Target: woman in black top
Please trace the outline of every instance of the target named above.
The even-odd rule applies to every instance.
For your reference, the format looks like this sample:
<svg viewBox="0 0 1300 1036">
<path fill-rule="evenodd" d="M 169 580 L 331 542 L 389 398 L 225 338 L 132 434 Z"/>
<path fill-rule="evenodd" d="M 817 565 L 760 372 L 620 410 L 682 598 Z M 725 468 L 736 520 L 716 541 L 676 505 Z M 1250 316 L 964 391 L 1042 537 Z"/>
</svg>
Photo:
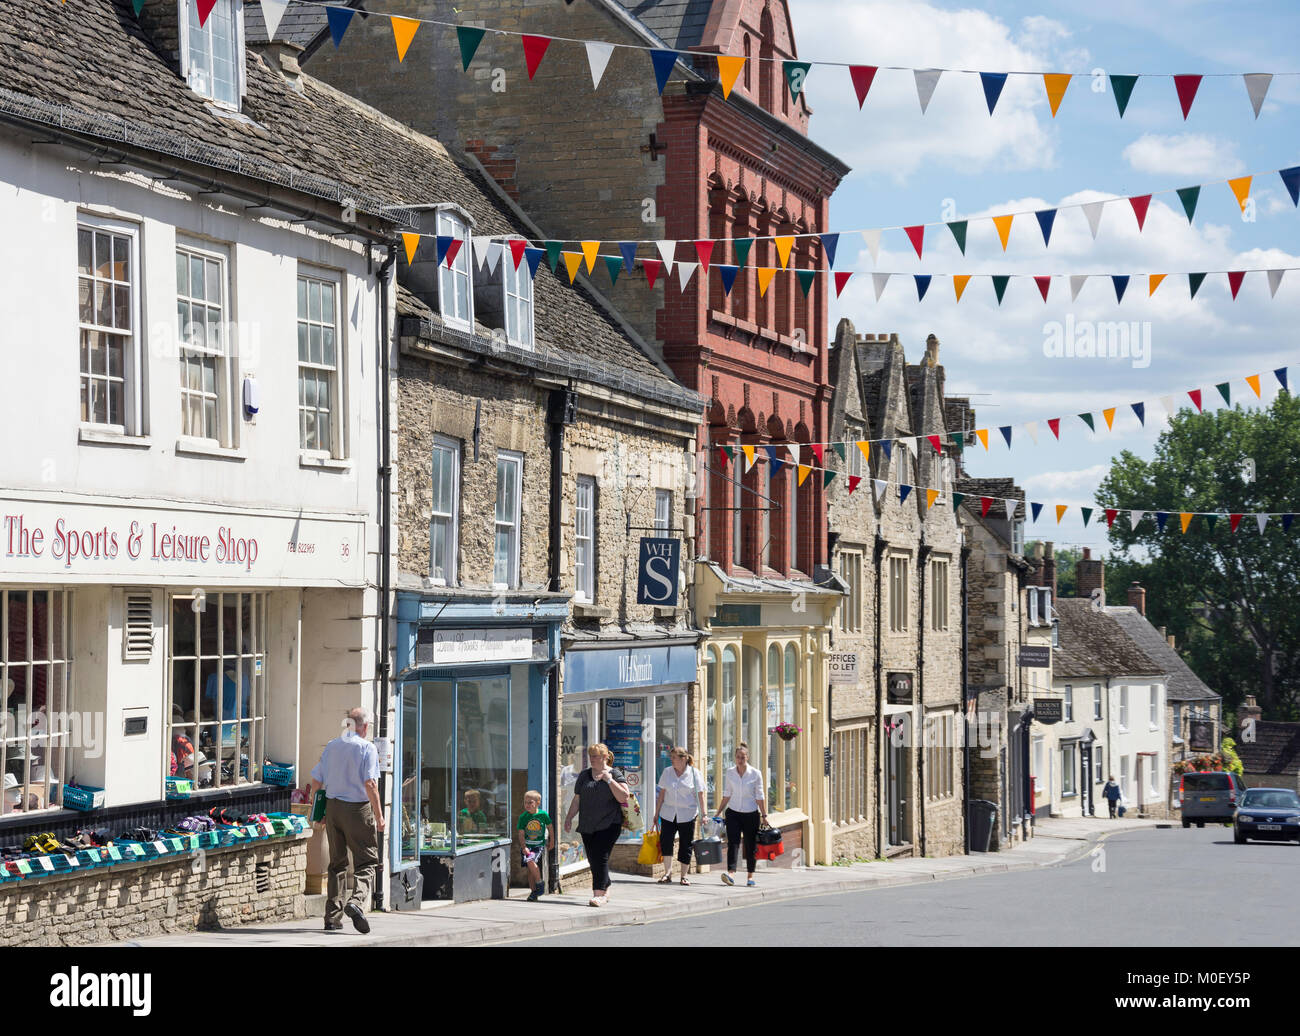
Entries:
<svg viewBox="0 0 1300 1036">
<path fill-rule="evenodd" d="M 564 831 L 571 831 L 574 815 L 578 814 L 578 831 L 582 837 L 591 872 L 593 893 L 588 905 L 596 907 L 605 905 L 610 882 L 609 861 L 612 849 L 622 829 L 623 818 L 622 805 L 627 802 L 630 794 L 622 771 L 612 767 L 613 754 L 604 743 L 595 743 L 588 748 L 589 767 L 580 773 L 574 785 L 574 797 L 564 820 Z"/>
</svg>

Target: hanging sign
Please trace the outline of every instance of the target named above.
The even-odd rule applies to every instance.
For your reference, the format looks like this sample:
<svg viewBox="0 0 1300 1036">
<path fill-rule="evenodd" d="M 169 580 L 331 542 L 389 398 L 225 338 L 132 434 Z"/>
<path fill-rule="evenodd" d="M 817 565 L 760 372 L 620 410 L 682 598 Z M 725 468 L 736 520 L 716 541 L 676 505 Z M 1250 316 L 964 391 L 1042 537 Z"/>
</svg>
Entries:
<svg viewBox="0 0 1300 1036">
<path fill-rule="evenodd" d="M 637 600 L 638 604 L 665 607 L 676 607 L 678 600 L 680 553 L 681 541 L 673 538 L 642 537 L 640 541 Z"/>
<path fill-rule="evenodd" d="M 1034 719 L 1038 722 L 1049 725 L 1061 722 L 1063 718 L 1063 700 L 1055 698 L 1034 698 L 1033 704 Z"/>
</svg>

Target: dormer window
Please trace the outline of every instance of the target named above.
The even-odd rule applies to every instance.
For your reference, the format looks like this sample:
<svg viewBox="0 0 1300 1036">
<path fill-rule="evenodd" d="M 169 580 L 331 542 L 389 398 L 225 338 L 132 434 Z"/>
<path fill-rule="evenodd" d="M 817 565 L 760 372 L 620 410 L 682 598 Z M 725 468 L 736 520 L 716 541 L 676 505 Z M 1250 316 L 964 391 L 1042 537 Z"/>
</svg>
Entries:
<svg viewBox="0 0 1300 1036">
<path fill-rule="evenodd" d="M 479 321 L 493 328 L 502 328 L 509 344 L 528 349 L 534 348 L 532 282 L 527 264 L 522 260 L 516 270 L 512 253 L 506 244 L 494 242 L 489 247 L 487 270 L 481 270 L 475 285 L 477 316 Z"/>
<path fill-rule="evenodd" d="M 452 210 L 439 210 L 436 220 L 436 235 L 454 238 L 462 242 L 450 266 L 444 261 L 439 267 L 438 275 L 440 312 L 447 325 L 472 332 L 474 320 L 472 275 L 470 257 L 471 251 L 466 222 Z"/>
<path fill-rule="evenodd" d="M 200 25 L 199 0 L 178 0 L 180 11 L 181 58 L 188 85 L 196 92 L 218 103 L 238 109 L 243 91 L 244 75 L 243 17 L 242 0 L 216 0 L 206 20 Z"/>
</svg>

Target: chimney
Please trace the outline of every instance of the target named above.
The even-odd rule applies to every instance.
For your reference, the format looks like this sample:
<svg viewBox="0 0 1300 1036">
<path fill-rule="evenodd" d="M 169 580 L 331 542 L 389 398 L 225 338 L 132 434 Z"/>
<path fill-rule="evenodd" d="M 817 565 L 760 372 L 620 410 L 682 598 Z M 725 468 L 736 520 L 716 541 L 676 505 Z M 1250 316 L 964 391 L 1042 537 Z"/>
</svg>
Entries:
<svg viewBox="0 0 1300 1036">
<path fill-rule="evenodd" d="M 925 365 L 932 368 L 938 367 L 939 349 L 939 339 L 932 333 L 927 337 L 926 344 Z"/>
<path fill-rule="evenodd" d="M 1135 608 L 1139 613 L 1145 617 L 1145 611 L 1146 591 L 1137 581 L 1133 581 L 1127 591 L 1128 602 L 1129 606 Z"/>
<path fill-rule="evenodd" d="M 1260 720 L 1262 717 L 1262 710 L 1256 703 L 1256 699 L 1254 695 L 1247 695 L 1245 699 L 1245 704 L 1239 707 L 1238 712 L 1238 723 L 1240 724 L 1247 719 Z"/>
<path fill-rule="evenodd" d="M 1050 587 L 1053 603 L 1057 598 L 1057 578 L 1056 561 L 1054 553 L 1054 545 L 1051 540 L 1044 543 L 1043 566 L 1042 578 L 1044 586 Z"/>
<path fill-rule="evenodd" d="M 1091 548 L 1085 547 L 1083 551 L 1083 556 L 1076 564 L 1076 593 L 1079 598 L 1091 598 L 1094 589 L 1104 588 L 1104 562 L 1100 559 L 1091 559 Z"/>
<path fill-rule="evenodd" d="M 260 55 L 265 65 L 273 72 L 282 76 L 293 90 L 302 94 L 301 72 L 299 58 L 305 48 L 286 40 L 275 40 L 270 42 L 249 44 L 248 49 Z"/>
<path fill-rule="evenodd" d="M 1168 644 L 1171 649 L 1176 649 L 1176 637 L 1172 634 L 1168 634 L 1166 638 Z"/>
</svg>

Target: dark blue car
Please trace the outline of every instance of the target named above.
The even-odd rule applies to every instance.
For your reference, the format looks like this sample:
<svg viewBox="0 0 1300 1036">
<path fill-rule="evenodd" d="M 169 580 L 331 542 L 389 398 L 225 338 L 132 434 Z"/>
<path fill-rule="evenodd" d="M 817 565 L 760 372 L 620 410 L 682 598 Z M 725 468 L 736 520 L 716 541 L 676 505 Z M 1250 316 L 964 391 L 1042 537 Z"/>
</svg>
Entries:
<svg viewBox="0 0 1300 1036">
<path fill-rule="evenodd" d="M 1300 794 L 1293 790 L 1270 788 L 1253 788 L 1245 791 L 1240 801 L 1234 821 L 1234 839 L 1237 844 L 1244 844 L 1248 839 L 1265 840 L 1294 840 L 1300 845 Z"/>
</svg>

